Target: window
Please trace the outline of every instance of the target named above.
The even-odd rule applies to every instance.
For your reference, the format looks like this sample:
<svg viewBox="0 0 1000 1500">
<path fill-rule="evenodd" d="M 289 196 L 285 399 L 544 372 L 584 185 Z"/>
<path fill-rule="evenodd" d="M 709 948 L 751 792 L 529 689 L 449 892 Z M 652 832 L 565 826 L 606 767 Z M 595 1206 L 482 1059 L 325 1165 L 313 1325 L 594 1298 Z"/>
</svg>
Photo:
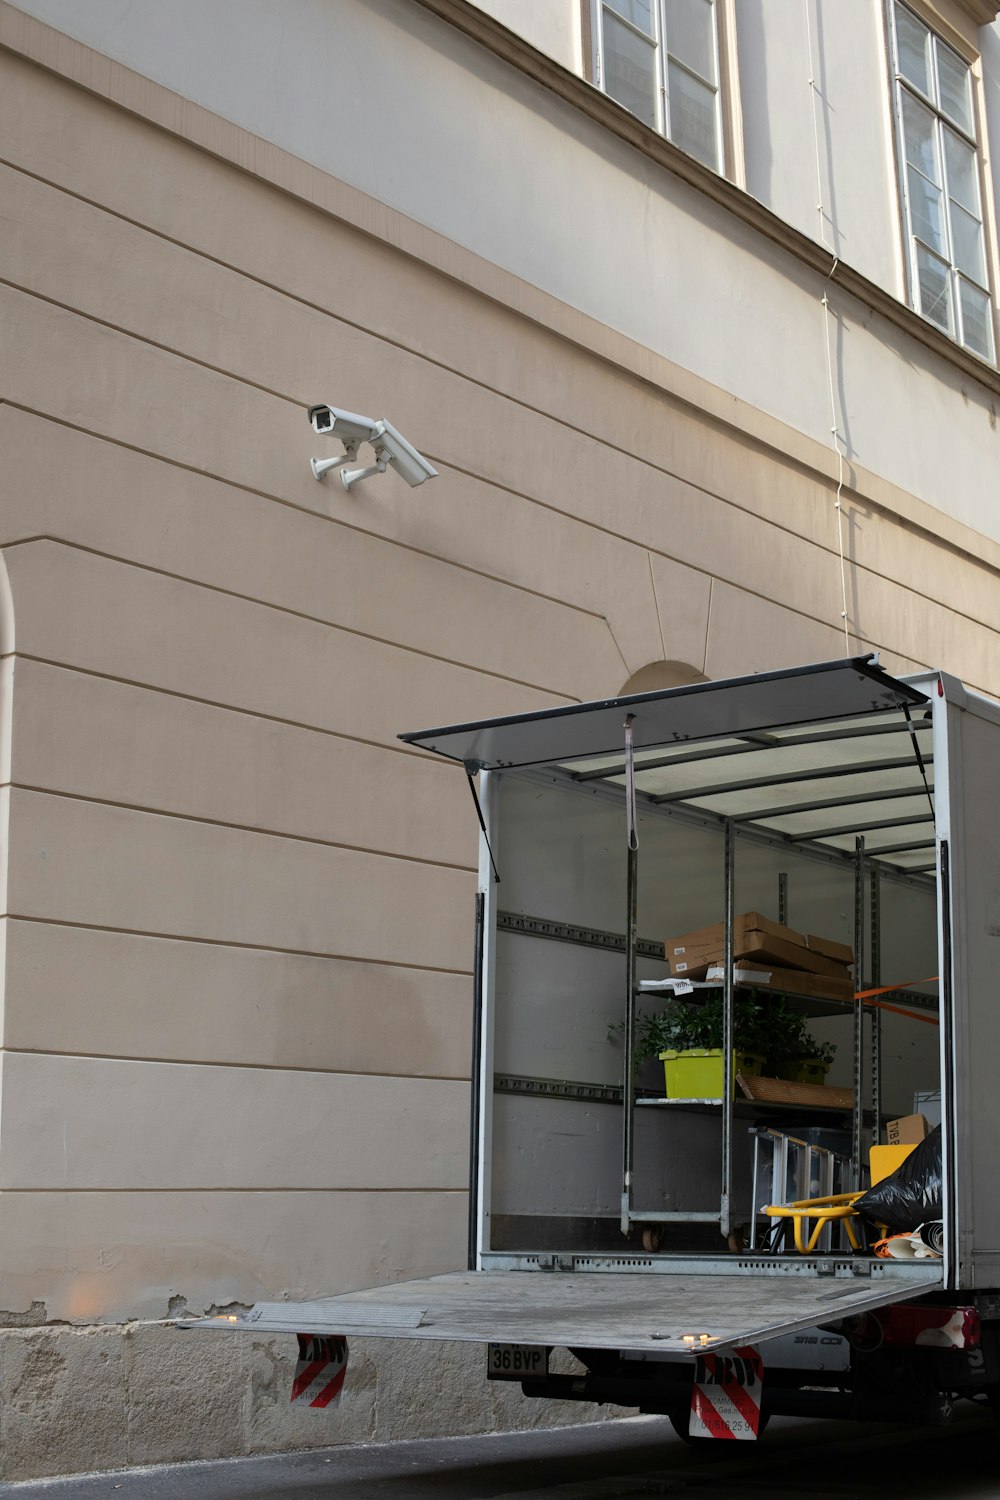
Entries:
<svg viewBox="0 0 1000 1500">
<path fill-rule="evenodd" d="M 715 0 L 594 0 L 595 83 L 626 108 L 679 147 L 717 171 L 721 168 L 719 68 Z"/>
<path fill-rule="evenodd" d="M 987 268 L 971 70 L 967 62 L 909 9 L 893 0 L 894 65 L 900 170 L 908 253 L 911 300 L 918 311 L 958 342 L 990 362 L 994 357 L 992 317 Z"/>
</svg>

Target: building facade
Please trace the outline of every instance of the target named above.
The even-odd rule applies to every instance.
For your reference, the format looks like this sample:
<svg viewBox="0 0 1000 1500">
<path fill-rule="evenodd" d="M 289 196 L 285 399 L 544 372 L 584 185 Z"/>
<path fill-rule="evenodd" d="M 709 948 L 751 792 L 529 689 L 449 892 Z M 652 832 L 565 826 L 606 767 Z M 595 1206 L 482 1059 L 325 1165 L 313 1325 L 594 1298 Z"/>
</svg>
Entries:
<svg viewBox="0 0 1000 1500">
<path fill-rule="evenodd" d="M 462 1266 L 465 1247 L 475 817 L 459 775 L 397 742 L 400 731 L 874 650 L 891 672 L 938 666 L 1000 696 L 996 171 L 989 143 L 1000 141 L 1000 24 L 981 0 L 209 0 L 22 1 L 0 4 L 4 178 L 0 706 L 5 892 L 0 1130 L 0 1476 L 8 1480 L 77 1469 L 572 1418 L 483 1388 L 477 1354 L 445 1349 L 429 1382 L 424 1353 L 360 1344 L 337 1418 L 287 1410 L 292 1349 L 177 1333 L 171 1318 L 263 1298 L 312 1296 Z M 391 470 L 352 489 L 313 479 L 308 459 L 340 451 L 311 434 L 305 408 L 320 401 L 391 420 L 440 471 L 416 491 Z"/>
</svg>

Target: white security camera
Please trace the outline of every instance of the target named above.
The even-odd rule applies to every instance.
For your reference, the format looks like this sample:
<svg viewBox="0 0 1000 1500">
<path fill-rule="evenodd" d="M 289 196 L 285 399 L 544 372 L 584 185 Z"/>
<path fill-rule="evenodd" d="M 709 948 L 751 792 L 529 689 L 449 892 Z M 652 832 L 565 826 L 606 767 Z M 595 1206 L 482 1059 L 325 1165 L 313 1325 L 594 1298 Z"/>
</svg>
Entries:
<svg viewBox="0 0 1000 1500">
<path fill-rule="evenodd" d="M 381 426 L 376 420 L 328 405 L 323 404 L 310 407 L 308 413 L 314 432 L 338 438 L 344 445 L 344 454 L 339 458 L 310 460 L 315 479 L 320 479 L 329 471 L 357 458 L 359 445 L 363 442 L 370 442 Z"/>
<path fill-rule="evenodd" d="M 315 432 L 322 435 L 336 437 L 347 447 L 370 441 L 381 425 L 375 420 L 328 405 L 320 404 L 309 408 L 308 415 Z"/>
<path fill-rule="evenodd" d="M 340 458 L 310 460 L 315 479 L 322 479 L 331 469 L 339 469 L 343 486 L 348 491 L 360 480 L 385 470 L 390 464 L 397 469 L 409 486 L 414 487 L 437 475 L 437 470 L 385 419 L 378 421 L 328 405 L 317 405 L 309 408 L 308 413 L 313 430 L 323 435 L 336 437 L 343 443 L 345 452 Z M 357 458 L 360 443 L 369 443 L 374 450 L 376 462 L 368 467 L 346 470 L 343 465 Z"/>
<path fill-rule="evenodd" d="M 389 461 L 411 487 L 416 487 L 429 478 L 437 477 L 438 471 L 384 418 L 381 424 L 384 432 L 372 441 L 377 453 L 387 453 Z"/>
</svg>

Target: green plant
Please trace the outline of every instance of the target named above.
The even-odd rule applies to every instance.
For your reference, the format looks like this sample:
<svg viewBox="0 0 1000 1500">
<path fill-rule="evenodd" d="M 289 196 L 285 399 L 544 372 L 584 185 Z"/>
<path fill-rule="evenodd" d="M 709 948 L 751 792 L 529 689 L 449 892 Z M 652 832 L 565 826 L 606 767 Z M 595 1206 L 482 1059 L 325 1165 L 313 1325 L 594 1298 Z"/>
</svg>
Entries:
<svg viewBox="0 0 1000 1500">
<path fill-rule="evenodd" d="M 723 999 L 716 993 L 701 1003 L 673 1000 L 660 1012 L 637 1014 L 635 1026 L 635 1061 L 639 1063 L 666 1050 L 684 1051 L 696 1048 L 715 1049 L 723 1044 Z M 736 1007 L 734 1022 L 734 1043 L 739 1050 L 765 1056 L 767 1025 L 764 1007 L 753 1000 L 741 997 Z M 624 1023 L 611 1023 L 608 1031 L 609 1039 L 618 1041 L 624 1029 Z"/>
<path fill-rule="evenodd" d="M 833 1062 L 837 1051 L 836 1044 L 828 1042 L 824 1043 L 818 1043 L 807 1033 L 806 1040 L 809 1045 L 803 1056 L 807 1059 L 820 1061 L 829 1067 Z"/>
<path fill-rule="evenodd" d="M 676 1000 L 659 1013 L 637 1015 L 635 1030 L 635 1056 L 637 1062 L 656 1056 L 662 1051 L 672 1049 L 680 1051 L 696 1048 L 712 1047 L 712 1021 L 704 1006 Z"/>
<path fill-rule="evenodd" d="M 833 1043 L 818 1044 L 806 1029 L 803 1017 L 790 1009 L 783 998 L 754 992 L 736 996 L 734 1012 L 734 1045 L 740 1051 L 764 1058 L 766 1072 L 776 1072 L 787 1064 L 805 1059 L 817 1059 L 830 1064 L 836 1051 Z M 723 1043 L 723 996 L 717 992 L 700 1002 L 672 1000 L 659 1012 L 637 1014 L 635 1025 L 634 1061 L 638 1064 L 667 1050 L 684 1051 L 697 1048 L 718 1049 Z M 624 1023 L 609 1023 L 608 1034 L 610 1040 L 618 1041 L 624 1030 Z"/>
<path fill-rule="evenodd" d="M 817 1060 L 829 1066 L 835 1057 L 837 1047 L 832 1043 L 819 1043 L 808 1030 L 803 1016 L 790 1010 L 784 1001 L 776 998 L 772 1003 L 770 1040 L 765 1055 L 769 1072 L 779 1073 L 787 1066 L 807 1060 Z"/>
</svg>

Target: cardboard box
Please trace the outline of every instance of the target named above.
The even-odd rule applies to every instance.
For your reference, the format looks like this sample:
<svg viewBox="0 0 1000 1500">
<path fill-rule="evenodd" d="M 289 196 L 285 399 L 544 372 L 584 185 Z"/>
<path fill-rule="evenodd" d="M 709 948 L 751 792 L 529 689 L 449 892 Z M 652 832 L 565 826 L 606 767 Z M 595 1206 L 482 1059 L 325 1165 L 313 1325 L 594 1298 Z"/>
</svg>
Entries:
<svg viewBox="0 0 1000 1500">
<path fill-rule="evenodd" d="M 774 965 L 779 969 L 801 969 L 809 974 L 824 974 L 832 980 L 850 980 L 850 976 L 843 964 L 774 935 L 752 929 L 745 929 L 733 936 L 733 958 L 738 964 L 747 960 L 758 968 Z M 709 965 L 724 962 L 724 944 L 675 944 L 666 956 L 672 977 L 702 980 Z"/>
<path fill-rule="evenodd" d="M 853 1093 L 852 1089 L 822 1085 L 797 1083 L 765 1077 L 748 1077 L 739 1072 L 737 1082 L 743 1095 L 752 1101 L 788 1105 L 804 1105 L 813 1108 L 829 1108 L 843 1111 L 853 1109 Z"/>
<path fill-rule="evenodd" d="M 734 923 L 734 957 L 736 961 L 751 960 L 754 964 L 802 970 L 849 982 L 850 976 L 844 963 L 807 947 L 805 938 L 775 923 L 767 922 L 767 927 L 757 927 L 753 923 L 768 921 L 755 913 L 747 913 Z M 713 928 L 670 940 L 665 945 L 665 954 L 672 977 L 704 978 L 707 966 L 724 962 L 724 935 L 722 923 Z M 708 930 L 712 935 L 706 939 L 701 935 Z M 831 944 L 836 949 L 843 945 Z"/>
<path fill-rule="evenodd" d="M 720 922 L 666 940 L 665 947 L 667 958 L 673 955 L 682 956 L 685 948 L 718 948 L 724 943 L 725 929 L 724 922 Z M 805 935 L 783 926 L 757 912 L 749 912 L 735 916 L 734 933 L 738 938 L 749 930 L 769 933 L 805 947 L 806 943 Z"/>
<path fill-rule="evenodd" d="M 843 964 L 805 947 L 772 934 L 761 931 L 748 931 L 745 938 L 736 951 L 736 958 L 774 963 L 786 969 L 799 969 L 841 980 L 850 979 Z"/>
<path fill-rule="evenodd" d="M 887 1141 L 889 1145 L 919 1144 L 929 1133 L 928 1122 L 922 1114 L 915 1114 L 890 1121 L 887 1125 Z"/>
<path fill-rule="evenodd" d="M 806 934 L 806 945 L 812 952 L 820 954 L 845 966 L 852 966 L 854 962 L 854 952 L 851 946 L 834 940 L 821 937 L 814 934 Z"/>
<path fill-rule="evenodd" d="M 718 945 L 696 945 L 684 944 L 679 947 L 676 953 L 667 952 L 667 962 L 671 976 L 702 980 L 709 965 L 721 961 L 722 953 Z"/>
<path fill-rule="evenodd" d="M 849 978 L 840 979 L 801 971 L 772 967 L 765 969 L 746 963 L 737 963 L 734 968 L 736 982 L 751 983 L 776 989 L 800 996 L 846 1002 L 853 1000 L 854 990 L 853 981 Z M 710 981 L 724 978 L 723 964 L 713 964 L 708 967 L 705 977 Z"/>
</svg>

